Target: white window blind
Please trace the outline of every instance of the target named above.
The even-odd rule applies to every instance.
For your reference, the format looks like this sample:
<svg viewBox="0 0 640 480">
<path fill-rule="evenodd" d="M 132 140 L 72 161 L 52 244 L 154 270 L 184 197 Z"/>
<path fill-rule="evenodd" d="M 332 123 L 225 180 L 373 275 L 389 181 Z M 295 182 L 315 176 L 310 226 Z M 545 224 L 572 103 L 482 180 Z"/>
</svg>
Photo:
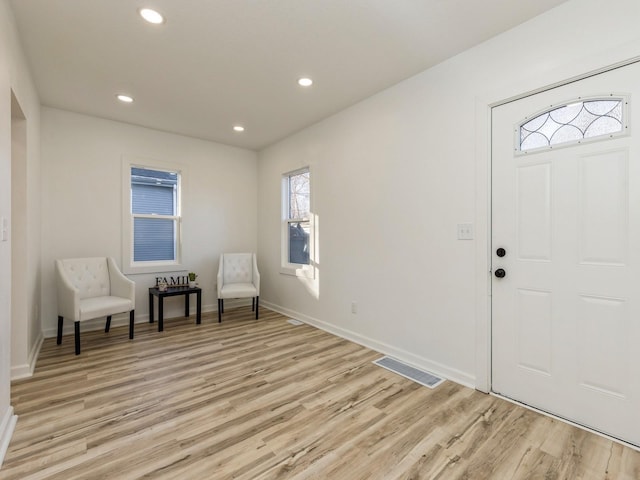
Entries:
<svg viewBox="0 0 640 480">
<path fill-rule="evenodd" d="M 142 262 L 177 261 L 177 256 L 179 233 L 179 185 L 180 177 L 179 172 L 175 172 L 136 167 L 131 167 L 131 212 L 133 223 L 133 263 Z"/>
</svg>

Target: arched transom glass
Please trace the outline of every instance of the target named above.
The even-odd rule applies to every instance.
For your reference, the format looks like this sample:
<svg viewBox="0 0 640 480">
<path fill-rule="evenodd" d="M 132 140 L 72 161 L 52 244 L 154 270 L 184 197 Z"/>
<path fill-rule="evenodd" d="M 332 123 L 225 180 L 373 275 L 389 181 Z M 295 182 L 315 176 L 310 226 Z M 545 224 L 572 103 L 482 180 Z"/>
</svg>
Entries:
<svg viewBox="0 0 640 480">
<path fill-rule="evenodd" d="M 555 107 L 521 123 L 517 131 L 517 150 L 524 153 L 533 149 L 550 148 L 557 145 L 571 143 L 579 143 L 584 140 L 600 137 L 611 137 L 624 133 L 624 127 L 623 112 L 626 101 L 622 98 L 607 97 L 603 98 L 580 101 Z"/>
</svg>

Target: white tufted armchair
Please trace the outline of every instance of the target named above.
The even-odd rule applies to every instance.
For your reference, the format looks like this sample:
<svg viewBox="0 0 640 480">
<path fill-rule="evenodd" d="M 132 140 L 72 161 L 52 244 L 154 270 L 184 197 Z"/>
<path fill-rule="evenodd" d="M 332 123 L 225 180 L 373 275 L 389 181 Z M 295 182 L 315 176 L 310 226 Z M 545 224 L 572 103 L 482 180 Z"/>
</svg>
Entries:
<svg viewBox="0 0 640 480">
<path fill-rule="evenodd" d="M 75 352 L 77 356 L 80 352 L 80 337 L 79 324 L 83 321 L 106 316 L 105 332 L 109 332 L 112 314 L 129 312 L 129 338 L 134 339 L 135 283 L 124 276 L 119 270 L 113 258 L 103 257 L 55 260 L 55 267 L 57 278 L 58 318 L 57 345 L 61 344 L 62 339 L 63 319 L 67 318 L 75 321 Z"/>
<path fill-rule="evenodd" d="M 255 310 L 255 318 L 258 319 L 260 280 L 260 275 L 257 268 L 256 255 L 252 253 L 227 253 L 220 256 L 219 268 L 217 278 L 218 314 L 219 322 L 221 322 L 221 316 L 224 311 L 224 299 L 231 298 L 252 298 L 252 310 Z"/>
</svg>

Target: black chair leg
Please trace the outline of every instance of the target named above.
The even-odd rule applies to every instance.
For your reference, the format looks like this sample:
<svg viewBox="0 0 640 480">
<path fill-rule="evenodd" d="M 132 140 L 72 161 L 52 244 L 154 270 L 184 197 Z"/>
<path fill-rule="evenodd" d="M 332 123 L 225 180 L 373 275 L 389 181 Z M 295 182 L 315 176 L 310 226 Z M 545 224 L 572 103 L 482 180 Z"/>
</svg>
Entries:
<svg viewBox="0 0 640 480">
<path fill-rule="evenodd" d="M 57 339 L 57 345 L 60 345 L 62 340 L 63 321 L 63 317 L 62 316 L 58 316 L 58 320 Z"/>
<path fill-rule="evenodd" d="M 252 311 L 255 311 L 255 299 L 256 298 L 252 297 Z"/>
<path fill-rule="evenodd" d="M 259 313 L 259 296 L 256 296 L 255 299 L 255 318 L 257 321 Z"/>
<path fill-rule="evenodd" d="M 105 333 L 108 333 L 110 329 L 111 320 L 112 316 L 110 314 L 107 318 L 105 328 Z"/>
<path fill-rule="evenodd" d="M 132 310 L 130 311 L 129 332 L 129 339 L 133 339 L 134 337 L 134 310 Z"/>
<path fill-rule="evenodd" d="M 222 305 L 222 299 L 218 299 L 218 317 L 219 323 L 221 323 Z"/>
<path fill-rule="evenodd" d="M 74 324 L 75 330 L 75 354 L 78 355 L 80 354 L 80 325 L 79 321 L 75 321 L 75 326 Z"/>
</svg>

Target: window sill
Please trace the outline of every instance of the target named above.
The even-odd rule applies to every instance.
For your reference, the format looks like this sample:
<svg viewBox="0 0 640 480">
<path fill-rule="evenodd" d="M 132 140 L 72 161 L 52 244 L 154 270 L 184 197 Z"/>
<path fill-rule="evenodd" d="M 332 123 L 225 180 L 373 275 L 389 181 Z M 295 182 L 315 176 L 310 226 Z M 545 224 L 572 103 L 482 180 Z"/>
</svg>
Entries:
<svg viewBox="0 0 640 480">
<path fill-rule="evenodd" d="M 313 279 L 315 276 L 315 270 L 312 266 L 308 265 L 298 265 L 290 264 L 286 266 L 281 266 L 280 270 L 280 274 L 288 275 L 292 276 L 309 278 Z"/>
<path fill-rule="evenodd" d="M 144 265 L 123 265 L 122 271 L 126 274 L 132 275 L 139 274 L 162 273 L 182 271 L 185 271 L 184 265 L 176 263 L 154 263 L 156 264 Z"/>
</svg>

